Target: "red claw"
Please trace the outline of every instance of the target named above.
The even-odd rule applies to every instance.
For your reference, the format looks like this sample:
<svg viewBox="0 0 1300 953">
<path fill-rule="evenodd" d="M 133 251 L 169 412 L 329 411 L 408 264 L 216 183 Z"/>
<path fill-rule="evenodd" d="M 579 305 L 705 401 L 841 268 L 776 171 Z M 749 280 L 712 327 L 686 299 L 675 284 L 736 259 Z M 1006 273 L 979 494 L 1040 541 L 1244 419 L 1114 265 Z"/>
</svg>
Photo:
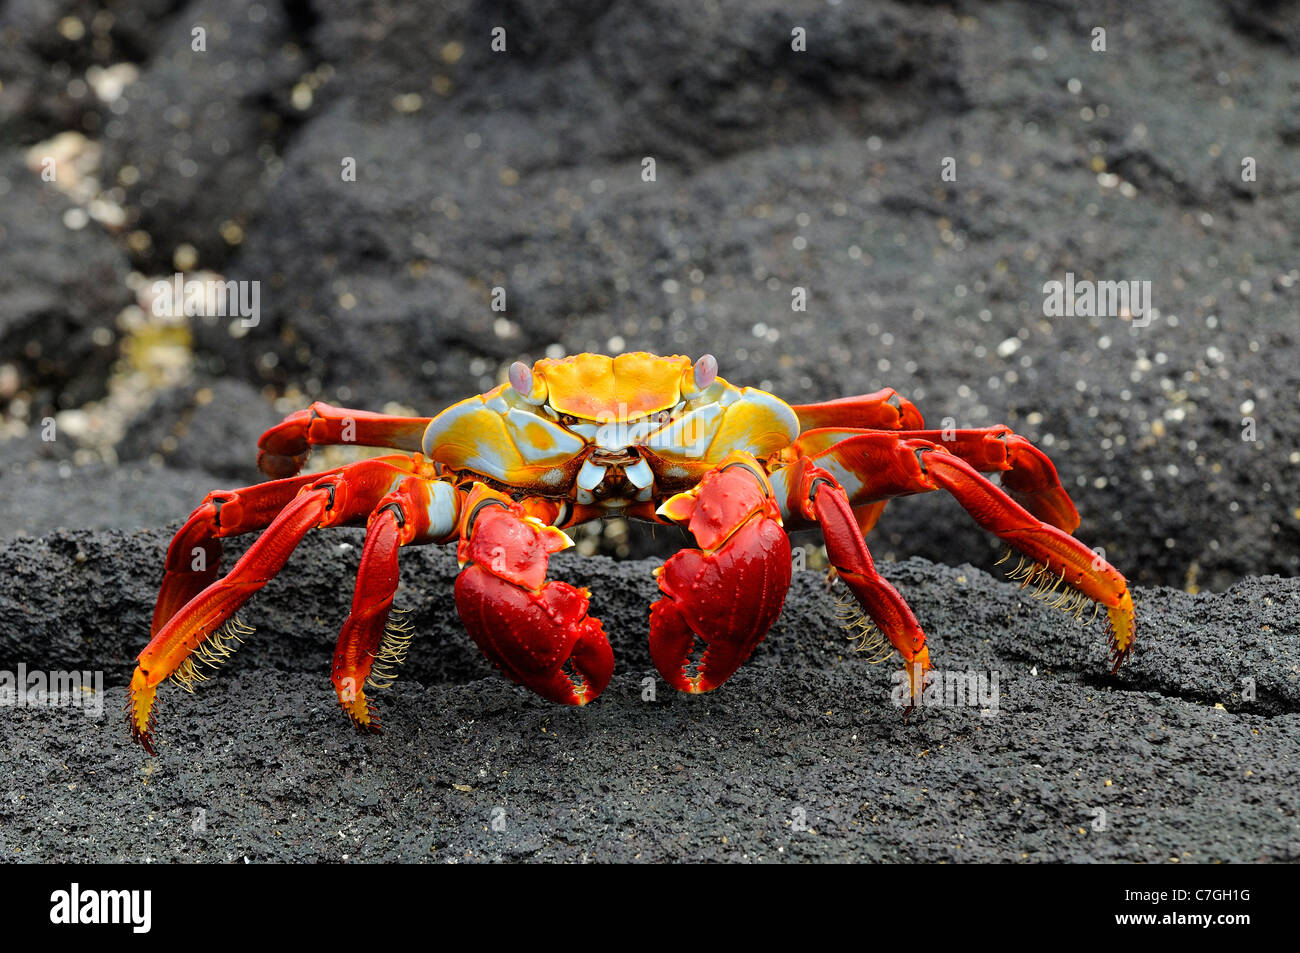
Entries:
<svg viewBox="0 0 1300 953">
<path fill-rule="evenodd" d="M 460 543 L 460 557 L 469 563 L 455 581 L 455 601 L 465 627 L 484 654 L 510 678 L 556 704 L 582 705 L 594 700 L 607 686 L 613 673 L 613 653 L 599 620 L 588 615 L 589 592 L 558 581 L 545 582 L 549 554 L 570 545 L 566 536 L 558 530 L 526 520 L 517 505 L 494 505 L 490 502 L 479 510 L 468 539 Z"/>
<path fill-rule="evenodd" d="M 650 654 L 663 678 L 680 691 L 696 693 L 712 690 L 725 682 L 748 657 L 779 616 L 791 578 L 790 547 L 768 485 L 758 468 L 743 464 L 714 471 L 696 489 L 672 498 L 660 511 L 674 520 L 685 521 L 703 549 L 684 549 L 667 560 L 657 576 L 664 597 L 651 606 Z M 693 675 L 688 671 L 697 636 L 707 645 Z"/>
</svg>

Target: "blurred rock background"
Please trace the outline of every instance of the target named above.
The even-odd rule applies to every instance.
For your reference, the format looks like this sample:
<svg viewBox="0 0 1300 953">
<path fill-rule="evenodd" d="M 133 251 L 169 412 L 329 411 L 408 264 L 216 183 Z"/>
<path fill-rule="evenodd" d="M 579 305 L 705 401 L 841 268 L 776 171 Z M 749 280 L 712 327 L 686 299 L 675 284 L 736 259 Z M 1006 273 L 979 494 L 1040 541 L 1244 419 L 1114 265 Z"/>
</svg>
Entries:
<svg viewBox="0 0 1300 953">
<path fill-rule="evenodd" d="M 591 350 L 715 353 L 725 377 L 804 402 L 896 386 L 937 426 L 1011 425 L 1050 452 L 1084 519 L 1079 534 L 1140 583 L 1222 589 L 1243 575 L 1300 572 L 1300 4 L 1283 2 L 874 3 L 768 0 L 529 3 L 8 0 L 0 15 L 0 536 L 41 535 L 59 526 L 136 528 L 180 521 L 208 489 L 253 482 L 257 434 L 309 400 L 423 415 L 501 381 L 510 362 Z M 892 504 L 870 541 L 877 555 L 992 565 L 1000 551 L 951 500 L 931 496 Z M 1150 279 L 1158 315 L 1144 328 L 1125 318 L 1044 318 L 1042 285 L 1069 273 L 1095 280 Z M 261 321 L 251 329 L 232 317 L 154 315 L 151 287 L 174 273 L 261 282 Z M 666 551 L 678 538 L 615 522 L 583 545 L 625 555 Z M 808 289 L 807 312 L 791 311 L 792 289 Z M 492 311 L 492 288 L 506 289 L 507 311 Z M 806 30 L 806 51 L 791 50 L 793 29 Z M 505 52 L 491 49 L 494 28 L 505 28 Z M 946 157 L 955 160 L 956 182 L 940 178 Z"/>
</svg>

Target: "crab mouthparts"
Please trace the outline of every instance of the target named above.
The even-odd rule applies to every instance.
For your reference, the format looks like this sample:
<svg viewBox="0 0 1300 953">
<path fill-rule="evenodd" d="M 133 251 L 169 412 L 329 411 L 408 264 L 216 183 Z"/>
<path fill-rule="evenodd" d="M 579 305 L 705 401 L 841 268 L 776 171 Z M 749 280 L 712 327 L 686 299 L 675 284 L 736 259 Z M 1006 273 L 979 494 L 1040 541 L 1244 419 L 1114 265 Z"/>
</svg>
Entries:
<svg viewBox="0 0 1300 953">
<path fill-rule="evenodd" d="M 595 449 L 582 464 L 575 481 L 580 493 L 580 499 L 586 494 L 605 496 L 617 490 L 620 484 L 625 487 L 629 484 L 640 494 L 648 493 L 654 482 L 654 474 L 649 464 L 636 449 L 631 447 L 618 450 Z"/>
<path fill-rule="evenodd" d="M 632 448 L 626 448 L 619 450 L 595 449 L 587 459 L 595 465 L 604 467 L 611 466 L 626 466 L 634 463 L 640 458 L 638 452 Z"/>
</svg>

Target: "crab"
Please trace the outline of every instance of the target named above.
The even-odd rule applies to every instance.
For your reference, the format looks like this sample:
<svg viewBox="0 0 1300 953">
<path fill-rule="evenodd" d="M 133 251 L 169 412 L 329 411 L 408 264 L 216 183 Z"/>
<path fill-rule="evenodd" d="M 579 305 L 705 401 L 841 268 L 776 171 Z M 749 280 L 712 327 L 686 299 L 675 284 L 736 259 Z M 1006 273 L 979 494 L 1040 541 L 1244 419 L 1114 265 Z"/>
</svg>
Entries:
<svg viewBox="0 0 1300 953">
<path fill-rule="evenodd" d="M 700 694 L 720 687 L 752 653 L 781 613 L 794 566 L 787 531 L 820 527 L 832 573 L 847 586 L 862 644 L 901 657 L 909 710 L 919 700 L 932 666 L 923 629 L 897 589 L 877 571 L 864 539 L 890 499 L 939 489 L 949 492 L 979 524 L 1023 557 L 1011 575 L 1077 617 L 1089 603 L 1106 610 L 1114 672 L 1131 650 L 1137 629 L 1125 576 L 1072 535 L 1080 520 L 1047 455 L 1007 427 L 927 430 L 917 409 L 894 390 L 794 406 L 761 389 L 734 385 L 719 376 L 716 359 L 632 353 L 611 356 L 588 353 L 511 365 L 506 382 L 429 418 L 382 415 L 317 403 L 290 415 L 260 438 L 258 464 L 271 481 L 208 495 L 174 537 L 167 554 L 149 642 L 138 658 L 126 702 L 133 737 L 153 754 L 157 687 L 169 678 L 190 690 L 251 631 L 235 612 L 281 570 L 296 545 L 314 528 L 366 526 L 352 605 L 333 652 L 332 681 L 341 708 L 358 728 L 377 732 L 380 720 L 368 692 L 390 683 L 411 642 L 410 626 L 393 616 L 400 550 L 404 546 L 455 543 L 461 570 L 454 585 L 455 605 L 471 638 L 504 675 L 556 704 L 585 706 L 610 683 L 615 660 L 601 622 L 589 612 L 591 592 L 547 577 L 550 555 L 573 545 L 565 529 L 614 516 L 682 526 L 697 545 L 673 554 L 655 572 L 661 596 L 650 607 L 650 653 L 661 678 L 680 691 Z M 313 446 L 351 444 L 402 451 L 302 475 Z M 260 536 L 224 577 L 218 578 L 223 538 L 261 530 Z"/>
</svg>

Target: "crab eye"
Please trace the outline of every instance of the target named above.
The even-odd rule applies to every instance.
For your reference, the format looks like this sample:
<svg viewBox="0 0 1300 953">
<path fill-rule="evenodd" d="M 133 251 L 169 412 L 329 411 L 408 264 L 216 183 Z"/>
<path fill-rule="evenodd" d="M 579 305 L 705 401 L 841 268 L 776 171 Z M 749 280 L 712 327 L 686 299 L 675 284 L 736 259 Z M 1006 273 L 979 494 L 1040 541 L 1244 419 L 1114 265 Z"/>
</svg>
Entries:
<svg viewBox="0 0 1300 953">
<path fill-rule="evenodd" d="M 681 402 L 672 408 L 665 409 L 649 416 L 648 421 L 655 426 L 660 427 L 674 421 L 681 414 L 685 407 L 685 402 Z"/>
<path fill-rule="evenodd" d="M 546 414 L 558 422 L 566 426 L 571 426 L 580 423 L 580 418 L 569 414 L 565 414 L 558 411 L 548 403 L 543 408 Z"/>
</svg>

